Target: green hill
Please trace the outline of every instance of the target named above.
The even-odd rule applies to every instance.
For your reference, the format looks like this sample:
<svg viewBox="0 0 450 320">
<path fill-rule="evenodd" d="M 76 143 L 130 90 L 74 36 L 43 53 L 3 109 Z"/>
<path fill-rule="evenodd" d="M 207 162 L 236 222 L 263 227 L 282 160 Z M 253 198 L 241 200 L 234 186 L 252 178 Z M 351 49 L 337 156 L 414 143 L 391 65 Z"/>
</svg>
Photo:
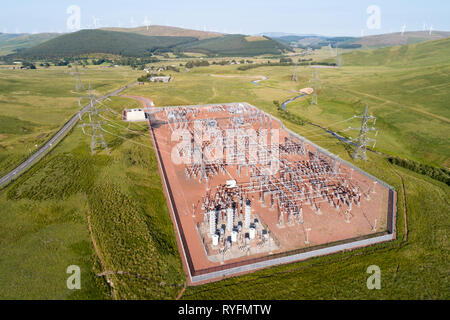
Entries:
<svg viewBox="0 0 450 320">
<path fill-rule="evenodd" d="M 167 36 L 188 37 L 192 37 L 200 39 L 219 37 L 223 35 L 223 34 L 215 32 L 195 30 L 175 27 L 167 26 L 152 25 L 148 27 L 144 26 L 133 28 L 117 28 L 113 27 L 109 28 L 101 28 L 101 30 L 113 31 L 120 32 L 135 33 L 147 36 Z"/>
<path fill-rule="evenodd" d="M 413 66 L 447 64 L 449 64 L 450 48 L 450 38 L 443 39 L 434 41 L 430 41 L 418 44 L 414 44 L 369 50 L 363 50 L 353 51 L 343 55 L 343 61 L 344 65 L 361 66 Z"/>
<path fill-rule="evenodd" d="M 265 54 L 278 54 L 287 51 L 292 51 L 292 49 L 285 45 L 277 41 L 265 36 L 255 37 L 240 35 L 225 35 L 225 36 L 201 40 L 197 42 L 180 45 L 177 48 L 186 52 L 197 52 L 210 55 L 231 56 L 253 56 Z"/>
<path fill-rule="evenodd" d="M 429 41 L 437 40 L 450 37 L 450 32 L 440 31 L 433 31 L 430 35 L 430 31 L 410 31 L 412 32 L 396 33 L 392 33 L 377 35 L 367 36 L 358 38 L 352 42 L 355 44 L 359 44 L 365 48 L 373 48 L 388 47 L 392 46 L 414 44 Z"/>
<path fill-rule="evenodd" d="M 135 33 L 101 30 L 98 29 L 94 30 L 84 30 L 63 35 L 31 48 L 21 51 L 17 57 L 31 59 L 67 57 L 93 53 L 113 54 L 134 57 L 140 57 L 148 55 L 157 50 L 166 51 L 170 51 L 174 50 L 179 51 L 204 53 L 209 55 L 232 56 L 252 56 L 264 54 L 278 54 L 291 49 L 277 41 L 267 37 L 250 37 L 242 35 L 228 35 L 200 40 L 195 37 L 173 36 L 151 36 Z"/>
<path fill-rule="evenodd" d="M 61 35 L 57 33 L 41 33 L 39 34 L 0 34 L 0 56 L 10 54 L 18 51 L 36 46 L 42 43 L 57 37 Z"/>
<path fill-rule="evenodd" d="M 196 38 L 190 37 L 160 36 L 146 36 L 133 33 L 117 32 L 101 30 L 82 30 L 77 32 L 66 34 L 19 53 L 19 56 L 25 58 L 51 58 L 73 56 L 84 54 L 96 53 L 113 54 L 136 57 L 144 56 L 158 49 L 167 50 L 181 44 L 198 41 Z"/>
</svg>

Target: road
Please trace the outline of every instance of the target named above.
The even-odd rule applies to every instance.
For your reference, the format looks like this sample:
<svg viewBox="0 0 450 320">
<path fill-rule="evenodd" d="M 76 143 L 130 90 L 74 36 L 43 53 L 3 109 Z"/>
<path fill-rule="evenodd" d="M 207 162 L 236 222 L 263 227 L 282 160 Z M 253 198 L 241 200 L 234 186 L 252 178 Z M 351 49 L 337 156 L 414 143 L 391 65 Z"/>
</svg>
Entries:
<svg viewBox="0 0 450 320">
<path fill-rule="evenodd" d="M 1 187 L 9 183 L 10 181 L 19 176 L 30 167 L 52 148 L 59 143 L 64 136 L 69 132 L 89 108 L 90 106 L 89 104 L 85 106 L 77 113 L 48 141 L 39 149 L 34 153 L 26 160 L 10 172 L 4 176 L 0 178 L 0 187 Z M 109 97 L 114 96 L 125 90 L 130 87 L 136 84 L 135 82 L 111 92 L 97 99 L 99 102 Z"/>
<path fill-rule="evenodd" d="M 147 98 L 139 96 L 132 96 L 124 95 L 121 97 L 133 99 L 139 101 L 143 106 L 146 112 L 150 112 L 150 111 L 154 106 L 154 105 L 153 101 Z"/>
</svg>

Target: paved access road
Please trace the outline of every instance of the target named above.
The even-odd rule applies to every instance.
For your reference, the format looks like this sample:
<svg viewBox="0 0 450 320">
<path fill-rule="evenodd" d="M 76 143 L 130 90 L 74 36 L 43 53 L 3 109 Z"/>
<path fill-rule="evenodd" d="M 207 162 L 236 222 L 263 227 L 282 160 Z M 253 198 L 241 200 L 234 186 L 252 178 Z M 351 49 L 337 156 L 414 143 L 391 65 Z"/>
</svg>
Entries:
<svg viewBox="0 0 450 320">
<path fill-rule="evenodd" d="M 43 155 L 60 142 L 63 137 L 67 134 L 79 120 L 83 115 L 89 109 L 90 105 L 89 104 L 85 106 L 66 123 L 56 134 L 39 149 L 34 153 L 26 160 L 10 172 L 4 176 L 0 178 L 0 187 L 7 184 L 12 180 L 17 177 L 25 171 L 37 161 L 41 159 Z M 132 86 L 133 86 L 137 83 L 135 82 L 109 93 L 108 94 L 97 99 L 99 102 L 109 97 L 117 95 L 121 92 Z"/>
</svg>

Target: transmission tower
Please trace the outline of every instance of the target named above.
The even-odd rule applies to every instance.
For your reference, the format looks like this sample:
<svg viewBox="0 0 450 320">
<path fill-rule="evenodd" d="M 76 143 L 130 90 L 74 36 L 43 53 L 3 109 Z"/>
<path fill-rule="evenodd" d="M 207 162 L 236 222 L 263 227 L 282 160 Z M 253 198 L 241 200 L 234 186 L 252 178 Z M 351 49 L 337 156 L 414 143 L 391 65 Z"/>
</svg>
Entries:
<svg viewBox="0 0 450 320">
<path fill-rule="evenodd" d="M 291 80 L 292 81 L 293 81 L 297 82 L 298 80 L 298 74 L 297 70 L 298 68 L 296 64 L 293 71 L 293 74 Z"/>
<path fill-rule="evenodd" d="M 318 105 L 318 99 L 317 92 L 319 85 L 319 77 L 317 68 L 315 68 L 314 71 L 314 90 L 313 95 L 311 101 L 311 105 Z"/>
<path fill-rule="evenodd" d="M 75 63 L 75 72 L 71 73 L 75 76 L 75 90 L 77 93 L 80 89 L 84 89 L 84 87 L 80 79 L 80 73 L 78 69 L 78 63 Z"/>
<path fill-rule="evenodd" d="M 361 126 L 360 128 L 353 128 L 349 127 L 349 129 L 355 130 L 359 130 L 359 135 L 356 144 L 355 148 L 352 154 L 352 159 L 356 160 L 360 159 L 365 160 L 367 159 L 366 154 L 366 148 L 369 143 L 373 142 L 373 149 L 375 146 L 376 140 L 368 137 L 368 133 L 371 131 L 376 131 L 375 136 L 376 137 L 378 133 L 374 127 L 369 128 L 369 122 L 373 121 L 373 125 L 377 124 L 376 123 L 376 117 L 370 115 L 368 110 L 368 106 L 366 105 L 364 113 L 361 115 L 356 115 L 353 117 L 362 119 Z"/>
<path fill-rule="evenodd" d="M 98 148 L 105 149 L 109 153 L 108 147 L 103 135 L 102 121 L 100 121 L 98 114 L 100 110 L 96 107 L 97 103 L 100 103 L 92 92 L 91 88 L 89 86 L 89 92 L 87 96 L 90 100 L 89 107 L 87 112 L 89 116 L 89 123 L 84 123 L 80 125 L 84 134 L 86 134 L 85 127 L 91 127 L 91 154 L 93 155 Z"/>
</svg>

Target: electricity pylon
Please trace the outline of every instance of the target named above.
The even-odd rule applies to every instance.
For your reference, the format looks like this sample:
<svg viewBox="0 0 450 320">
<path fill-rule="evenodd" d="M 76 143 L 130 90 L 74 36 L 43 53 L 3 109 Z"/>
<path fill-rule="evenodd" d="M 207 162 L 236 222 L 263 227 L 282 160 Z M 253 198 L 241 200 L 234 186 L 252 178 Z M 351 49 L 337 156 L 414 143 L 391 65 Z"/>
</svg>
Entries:
<svg viewBox="0 0 450 320">
<path fill-rule="evenodd" d="M 93 155 L 98 148 L 105 149 L 109 153 L 108 147 L 103 135 L 102 121 L 100 121 L 98 114 L 100 110 L 96 107 L 97 103 L 100 103 L 92 92 L 91 87 L 89 87 L 89 92 L 87 96 L 90 100 L 89 107 L 87 112 L 89 116 L 89 123 L 84 123 L 80 125 L 84 134 L 86 134 L 85 127 L 91 127 L 91 154 Z"/>
<path fill-rule="evenodd" d="M 370 115 L 368 110 L 368 106 L 366 105 L 364 113 L 361 115 L 356 115 L 353 117 L 362 119 L 361 126 L 360 128 L 353 128 L 349 127 L 349 129 L 355 130 L 359 130 L 359 134 L 357 142 L 354 150 L 351 157 L 355 160 L 361 159 L 363 160 L 367 160 L 366 151 L 367 146 L 369 142 L 373 142 L 372 148 L 375 148 L 376 140 L 368 137 L 368 133 L 371 131 L 376 131 L 375 136 L 376 137 L 378 133 L 374 127 L 369 128 L 369 122 L 372 121 L 374 126 L 376 123 L 376 117 Z"/>
<path fill-rule="evenodd" d="M 297 82 L 298 80 L 298 75 L 297 68 L 298 70 L 297 64 L 294 68 L 293 74 L 291 80 L 292 81 L 293 81 Z"/>
<path fill-rule="evenodd" d="M 78 63 L 75 63 L 75 72 L 71 73 L 75 76 L 75 90 L 77 93 L 80 89 L 84 89 L 84 87 L 79 77 L 80 73 L 78 69 Z"/>
</svg>

